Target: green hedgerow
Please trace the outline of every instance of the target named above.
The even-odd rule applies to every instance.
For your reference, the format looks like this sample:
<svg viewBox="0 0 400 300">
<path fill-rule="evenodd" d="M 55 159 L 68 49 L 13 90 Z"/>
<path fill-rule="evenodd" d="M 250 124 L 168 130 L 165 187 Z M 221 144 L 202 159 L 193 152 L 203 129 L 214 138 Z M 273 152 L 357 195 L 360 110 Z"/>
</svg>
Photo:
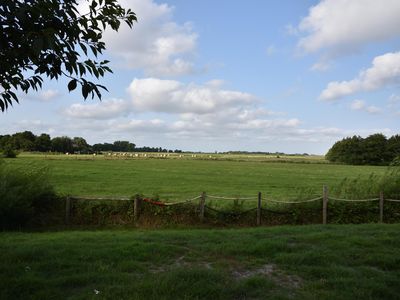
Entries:
<svg viewBox="0 0 400 300">
<path fill-rule="evenodd" d="M 34 166 L 30 166 L 29 169 L 16 168 L 11 167 L 4 162 L 0 160 L 0 228 L 18 228 L 40 223 L 44 223 L 42 219 L 44 213 L 50 210 L 54 207 L 57 198 L 54 190 L 47 180 L 48 174 L 47 169 Z"/>
<path fill-rule="evenodd" d="M 16 158 L 18 154 L 18 152 L 14 150 L 10 147 L 6 147 L 2 152 L 3 153 L 1 153 L 4 158 Z"/>
</svg>

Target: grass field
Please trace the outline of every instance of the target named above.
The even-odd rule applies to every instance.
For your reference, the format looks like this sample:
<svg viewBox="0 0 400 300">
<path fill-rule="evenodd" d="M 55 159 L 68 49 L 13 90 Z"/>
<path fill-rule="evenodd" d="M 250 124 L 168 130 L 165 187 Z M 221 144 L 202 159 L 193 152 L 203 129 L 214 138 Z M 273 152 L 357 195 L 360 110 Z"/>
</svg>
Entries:
<svg viewBox="0 0 400 300">
<path fill-rule="evenodd" d="M 400 225 L 376 225 L 340 225 L 283 227 L 224 230 L 208 229 L 181 230 L 83 231 L 74 231 L 35 233 L 0 233 L 0 299 L 7 299 L 307 299 L 397 299 L 400 292 Z"/>
<path fill-rule="evenodd" d="M 6 162 L 21 168 L 29 169 L 35 166 L 48 166 L 50 173 L 50 179 L 58 193 L 85 196 L 129 196 L 139 193 L 149 197 L 159 195 L 161 199 L 178 200 L 199 195 L 203 191 L 212 194 L 228 196 L 254 196 L 260 191 L 268 197 L 283 199 L 289 199 L 297 197 L 301 193 L 311 196 L 320 195 L 323 185 L 334 186 L 345 178 L 367 177 L 372 173 L 381 174 L 385 171 L 386 167 L 362 166 L 352 166 L 328 164 L 322 157 L 315 156 L 295 157 L 282 157 L 259 155 L 198 155 L 194 158 L 189 153 L 180 158 L 177 153 L 166 159 L 161 159 L 155 153 L 153 158 L 125 159 L 108 159 L 102 156 L 30 155 L 22 154 L 16 159 L 10 159 Z"/>
</svg>

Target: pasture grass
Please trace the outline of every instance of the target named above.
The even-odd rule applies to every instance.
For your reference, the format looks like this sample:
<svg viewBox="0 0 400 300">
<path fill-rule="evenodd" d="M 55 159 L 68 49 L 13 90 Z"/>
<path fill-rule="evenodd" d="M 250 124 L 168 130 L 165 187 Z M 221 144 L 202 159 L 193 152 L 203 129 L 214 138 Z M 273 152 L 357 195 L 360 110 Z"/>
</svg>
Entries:
<svg viewBox="0 0 400 300">
<path fill-rule="evenodd" d="M 211 299 L 397 299 L 400 292 L 400 225 L 364 225 L 290 226 L 242 229 L 140 230 L 37 232 L 33 233 L 11 232 L 0 233 L 0 299 Z"/>
<path fill-rule="evenodd" d="M 333 186 L 339 183 L 345 178 L 367 178 L 372 173 L 379 175 L 385 173 L 386 167 L 368 166 L 354 166 L 329 164 L 320 157 L 283 157 L 279 158 L 260 155 L 211 155 L 211 157 L 204 155 L 193 158 L 187 153 L 182 159 L 176 154 L 167 159 L 159 159 L 155 153 L 153 158 L 125 159 L 109 159 L 103 156 L 49 155 L 22 154 L 16 159 L 10 159 L 5 162 L 14 166 L 28 169 L 35 165 L 48 167 L 51 175 L 50 181 L 58 193 L 82 196 L 132 196 L 136 194 L 173 201 L 194 197 L 205 191 L 210 194 L 234 197 L 243 196 L 256 196 L 260 190 L 267 197 L 279 199 L 307 198 L 321 195 L 323 185 Z"/>
</svg>

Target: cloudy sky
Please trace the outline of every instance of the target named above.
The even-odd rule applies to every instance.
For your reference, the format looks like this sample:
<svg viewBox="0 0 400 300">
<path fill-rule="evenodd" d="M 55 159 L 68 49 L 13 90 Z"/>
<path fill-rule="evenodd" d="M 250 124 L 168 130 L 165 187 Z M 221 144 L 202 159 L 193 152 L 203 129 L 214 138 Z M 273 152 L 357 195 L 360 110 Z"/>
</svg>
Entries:
<svg viewBox="0 0 400 300">
<path fill-rule="evenodd" d="M 138 16 L 138 22 L 132 30 L 124 26 L 118 33 L 106 32 L 105 39 L 107 47 L 106 58 L 111 60 L 114 72 L 100 81 L 110 89 L 103 96 L 103 101 L 82 99 L 79 91 L 68 93 L 65 80 L 46 82 L 42 91 L 21 96 L 20 104 L 0 115 L 0 135 L 29 129 L 37 134 L 44 132 L 54 135 L 83 136 L 89 143 L 110 142 L 119 139 L 128 140 L 140 146 L 146 145 L 197 151 L 224 151 L 231 150 L 301 152 L 324 154 L 336 140 L 355 134 L 363 136 L 378 132 L 390 135 L 400 133 L 400 0 L 394 0 L 245 0 L 174 0 L 119 0 L 123 6 L 132 8 Z"/>
</svg>

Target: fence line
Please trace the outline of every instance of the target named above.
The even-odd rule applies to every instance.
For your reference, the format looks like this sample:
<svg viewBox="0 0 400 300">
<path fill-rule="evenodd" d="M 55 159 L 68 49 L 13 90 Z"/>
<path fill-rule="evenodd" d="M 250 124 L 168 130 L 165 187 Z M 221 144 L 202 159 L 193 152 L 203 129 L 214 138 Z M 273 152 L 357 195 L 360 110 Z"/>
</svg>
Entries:
<svg viewBox="0 0 400 300">
<path fill-rule="evenodd" d="M 385 201 L 394 202 L 400 202 L 400 200 L 396 199 L 385 199 Z"/>
<path fill-rule="evenodd" d="M 238 212 L 232 211 L 224 211 L 213 208 L 206 205 L 205 208 L 209 210 L 213 211 L 217 213 L 228 215 L 234 215 L 239 216 L 247 213 L 253 211 L 257 210 L 257 208 L 253 208 L 243 211 Z"/>
<path fill-rule="evenodd" d="M 201 194 L 200 196 L 197 196 L 193 198 L 181 201 L 171 203 L 169 202 L 165 202 L 164 205 L 167 206 L 171 206 L 183 204 L 192 202 L 193 201 L 201 198 Z"/>
<path fill-rule="evenodd" d="M 261 208 L 261 211 L 270 212 L 268 213 L 283 214 L 291 214 L 291 212 L 289 211 L 276 211 L 269 209 L 265 208 Z"/>
<path fill-rule="evenodd" d="M 380 199 L 381 198 L 364 199 L 344 199 L 340 198 L 328 197 L 329 200 L 339 201 L 348 202 L 366 202 L 379 201 Z"/>
<path fill-rule="evenodd" d="M 126 201 L 133 200 L 133 198 L 131 197 L 95 197 L 77 196 L 69 196 L 70 199 L 77 200 L 83 200 L 94 201 L 98 200 L 100 201 L 104 200 L 111 201 Z"/>
<path fill-rule="evenodd" d="M 324 197 L 319 197 L 315 198 L 306 200 L 298 201 L 282 201 L 270 199 L 267 200 L 270 202 L 286 204 L 300 204 L 304 203 L 313 202 L 320 200 L 324 199 L 322 198 Z"/>
<path fill-rule="evenodd" d="M 208 198 L 218 199 L 231 200 L 255 200 L 258 198 L 256 197 L 231 197 L 219 196 L 211 195 L 207 195 Z"/>
<path fill-rule="evenodd" d="M 380 222 L 383 222 L 384 206 L 384 201 L 393 202 L 400 202 L 400 199 L 385 199 L 382 191 L 379 198 L 363 199 L 347 199 L 331 197 L 328 194 L 328 190 L 327 186 L 323 186 L 323 191 L 322 196 L 310 199 L 298 201 L 283 201 L 271 199 L 263 197 L 260 191 L 257 196 L 251 197 L 229 197 L 214 195 L 208 195 L 204 192 L 200 195 L 185 200 L 174 202 L 168 202 L 158 201 L 148 198 L 143 198 L 139 196 L 133 197 L 92 197 L 66 196 L 65 214 L 65 223 L 69 225 L 72 212 L 72 200 L 95 200 L 134 201 L 134 218 L 135 222 L 139 219 L 142 202 L 163 207 L 169 207 L 194 202 L 192 201 L 199 200 L 199 218 L 202 223 L 204 220 L 206 210 L 213 211 L 220 214 L 229 215 L 240 216 L 252 211 L 257 211 L 256 222 L 257 225 L 261 225 L 261 216 L 262 212 L 266 212 L 280 214 L 289 214 L 292 212 L 286 212 L 276 211 L 262 207 L 262 201 L 266 203 L 289 204 L 299 204 L 315 202 L 322 200 L 322 224 L 327 224 L 327 213 L 329 200 L 335 201 L 352 202 L 370 202 L 379 201 L 379 218 Z M 257 200 L 257 207 L 242 211 L 225 211 L 216 209 L 206 205 L 206 199 L 241 200 Z"/>
</svg>

